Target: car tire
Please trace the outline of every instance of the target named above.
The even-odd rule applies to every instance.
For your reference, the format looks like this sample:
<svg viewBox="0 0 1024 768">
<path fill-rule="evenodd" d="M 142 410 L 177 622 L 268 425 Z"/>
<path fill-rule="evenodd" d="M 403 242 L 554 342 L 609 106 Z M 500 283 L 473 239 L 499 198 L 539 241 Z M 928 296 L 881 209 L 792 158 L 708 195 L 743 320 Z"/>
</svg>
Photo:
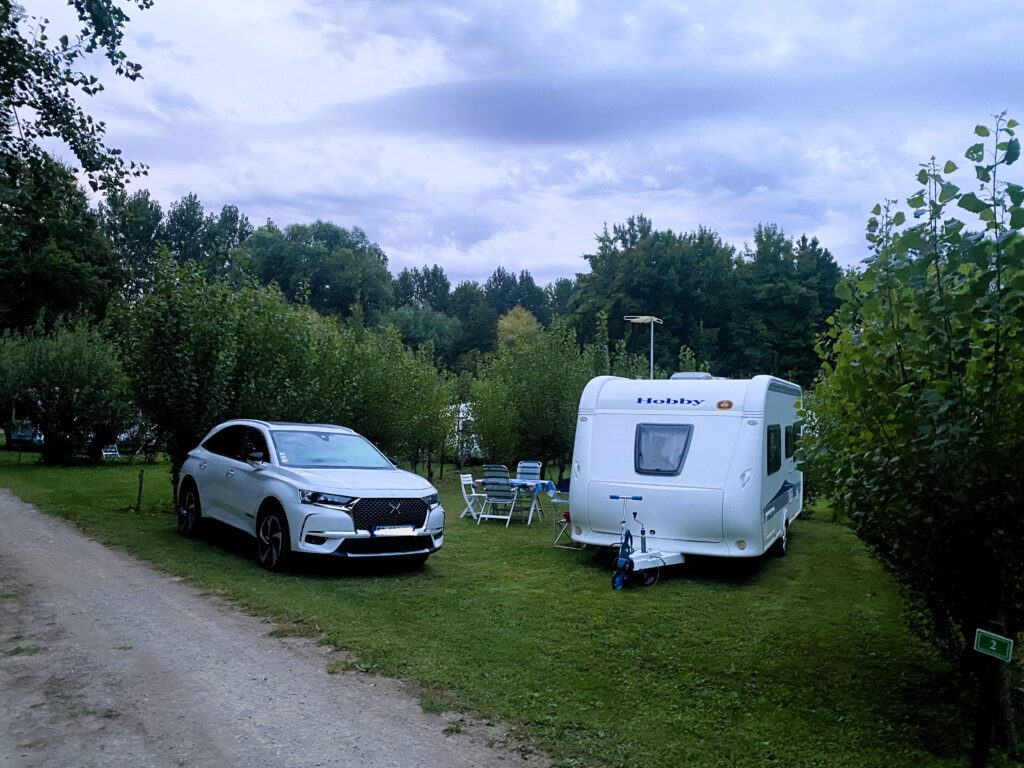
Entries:
<svg viewBox="0 0 1024 768">
<path fill-rule="evenodd" d="M 257 561 L 261 567 L 269 571 L 278 572 L 284 570 L 290 561 L 292 552 L 291 547 L 289 530 L 286 516 L 280 508 L 270 508 L 259 516 L 257 523 L 256 548 Z"/>
<path fill-rule="evenodd" d="M 179 499 L 177 519 L 179 534 L 189 538 L 198 538 L 201 534 L 203 526 L 202 509 L 198 490 L 194 482 L 188 481 L 182 488 Z"/>
</svg>

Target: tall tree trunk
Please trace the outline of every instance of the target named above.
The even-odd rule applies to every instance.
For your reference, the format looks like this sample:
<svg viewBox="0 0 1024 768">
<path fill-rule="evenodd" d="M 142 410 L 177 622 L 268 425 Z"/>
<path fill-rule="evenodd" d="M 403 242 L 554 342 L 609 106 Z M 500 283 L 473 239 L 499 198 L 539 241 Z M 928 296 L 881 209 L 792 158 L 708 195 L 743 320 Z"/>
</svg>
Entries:
<svg viewBox="0 0 1024 768">
<path fill-rule="evenodd" d="M 995 660 L 986 658 L 981 660 L 978 675 L 978 698 L 976 718 L 971 760 L 971 768 L 986 768 L 990 752 L 991 742 L 991 737 L 993 729 L 992 714 L 994 701 L 996 664 Z"/>
<path fill-rule="evenodd" d="M 1006 749 L 1012 755 L 1016 754 L 1018 743 L 1011 696 L 1008 664 L 996 659 L 982 656 L 976 664 L 978 683 L 978 700 L 971 763 L 971 768 L 983 768 L 987 766 L 991 748 L 993 744 Z M 966 653 L 975 653 L 969 649 Z"/>
</svg>

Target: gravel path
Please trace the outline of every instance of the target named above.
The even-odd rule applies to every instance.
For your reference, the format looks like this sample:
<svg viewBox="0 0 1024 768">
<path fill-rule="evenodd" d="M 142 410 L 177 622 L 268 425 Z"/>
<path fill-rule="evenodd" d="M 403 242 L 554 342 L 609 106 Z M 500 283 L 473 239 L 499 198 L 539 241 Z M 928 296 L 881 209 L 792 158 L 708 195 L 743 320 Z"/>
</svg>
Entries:
<svg viewBox="0 0 1024 768">
<path fill-rule="evenodd" d="M 269 638 L 273 626 L 87 537 L 64 522 L 44 515 L 0 488 L 0 624 L 0 767 L 86 768 L 95 766 L 284 767 L 342 766 L 375 767 L 542 766 L 546 759 L 509 743 L 501 727 L 445 715 L 425 714 L 407 683 L 354 673 L 326 674 L 327 663 L 338 656 L 308 640 Z"/>
</svg>

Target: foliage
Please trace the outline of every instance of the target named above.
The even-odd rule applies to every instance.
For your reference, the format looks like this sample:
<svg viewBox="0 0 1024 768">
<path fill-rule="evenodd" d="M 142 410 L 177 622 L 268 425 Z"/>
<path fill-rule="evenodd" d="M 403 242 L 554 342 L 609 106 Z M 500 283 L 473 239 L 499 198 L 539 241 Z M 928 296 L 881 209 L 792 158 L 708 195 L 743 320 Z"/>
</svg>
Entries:
<svg viewBox="0 0 1024 768">
<path fill-rule="evenodd" d="M 171 205 L 161 229 L 161 239 L 179 265 L 191 260 L 201 265 L 210 278 L 234 278 L 239 269 L 233 262 L 235 251 L 252 233 L 253 229 L 248 219 L 235 205 L 225 205 L 218 216 L 207 214 L 201 202 L 193 192 Z"/>
<path fill-rule="evenodd" d="M 958 170 L 956 162 L 925 164 L 917 176 L 922 188 L 906 200 L 918 224 L 890 201 L 875 208 L 867 232 L 874 252 L 861 278 L 843 283 L 843 304 L 822 346 L 827 368 L 814 396 L 815 424 L 806 447 L 833 502 L 852 517 L 857 532 L 894 575 L 917 613 L 917 626 L 949 656 L 974 667 L 983 681 L 980 738 L 993 719 L 1005 744 L 1015 741 L 1005 667 L 985 664 L 971 650 L 975 629 L 982 626 L 1015 638 L 1024 627 L 1024 520 L 1018 510 L 1024 487 L 1018 465 L 1024 442 L 1024 189 L 1002 178 L 1019 153 L 1014 121 L 998 115 L 993 131 L 980 125 L 975 132 L 991 144 L 975 143 L 965 153 L 981 191 L 964 191 L 950 179 Z"/>
<path fill-rule="evenodd" d="M 118 257 L 123 274 L 122 294 L 129 300 L 136 300 L 153 280 L 157 264 L 160 244 L 163 239 L 163 216 L 160 204 L 152 198 L 147 190 L 139 190 L 129 195 L 124 190 L 116 189 L 108 192 L 105 202 L 100 202 L 97 211 L 100 228 L 109 241 Z"/>
<path fill-rule="evenodd" d="M 48 20 L 27 16 L 19 3 L 0 2 L 0 154 L 4 159 L 15 158 L 22 162 L 41 159 L 43 155 L 37 141 L 53 137 L 67 145 L 86 173 L 93 190 L 120 186 L 125 176 L 142 174 L 145 169 L 133 162 L 126 164 L 119 151 L 105 145 L 105 125 L 86 114 L 77 99 L 79 95 L 92 96 L 103 90 L 88 55 L 100 51 L 118 76 L 133 80 L 141 76 L 141 67 L 127 59 L 120 47 L 128 16 L 115 0 L 70 0 L 82 25 L 79 35 L 73 38 L 63 34 L 54 44 L 48 39 Z M 141 9 L 151 8 L 152 0 L 135 0 L 134 5 Z"/>
<path fill-rule="evenodd" d="M 99 229 L 97 218 L 89 209 L 85 195 L 69 170 L 46 154 L 26 158 L 0 155 L 0 312 L 0 328 L 24 328 L 34 325 L 41 313 L 51 320 L 60 314 L 83 313 L 100 319 L 123 282 L 115 254 Z"/>
<path fill-rule="evenodd" d="M 443 368 L 450 368 L 454 366 L 459 349 L 458 343 L 462 334 L 462 324 L 455 318 L 426 306 L 409 305 L 407 304 L 390 311 L 384 317 L 384 323 L 392 325 L 400 332 L 403 343 L 415 349 L 423 348 L 428 344 L 432 345 L 435 355 L 435 364 Z"/>
<path fill-rule="evenodd" d="M 585 385 L 593 375 L 593 357 L 591 352 L 580 350 L 574 331 L 560 321 L 506 349 L 481 368 L 478 381 L 472 386 L 471 401 L 475 433 L 487 458 L 510 464 L 526 459 L 542 460 L 547 467 L 554 461 L 563 472 L 572 449 L 579 398 Z"/>
<path fill-rule="evenodd" d="M 408 305 L 428 308 L 440 313 L 447 311 L 450 292 L 450 283 L 442 267 L 436 264 L 431 267 L 403 269 L 393 281 L 393 288 L 396 308 Z"/>
<path fill-rule="evenodd" d="M 500 317 L 497 324 L 497 335 L 498 349 L 504 351 L 523 343 L 535 339 L 541 330 L 541 325 L 533 315 L 522 306 L 517 305 Z"/>
<path fill-rule="evenodd" d="M 458 285 L 451 294 L 449 305 L 452 313 L 462 324 L 462 332 L 457 347 L 472 360 L 480 354 L 485 354 L 493 351 L 496 344 L 496 327 L 499 314 L 491 307 L 483 290 L 475 282 L 463 282 Z M 472 355 L 471 350 L 478 350 L 478 355 Z M 460 367 L 466 369 L 464 362 Z"/>
<path fill-rule="evenodd" d="M 176 487 L 179 470 L 188 453 L 211 428 L 223 419 L 241 414 L 233 409 L 237 397 L 230 384 L 237 379 L 236 372 L 239 351 L 236 333 L 239 323 L 238 305 L 228 284 L 205 281 L 195 262 L 179 268 L 165 260 L 158 269 L 156 284 L 132 309 L 125 323 L 124 342 L 126 366 L 133 386 L 136 402 L 161 436 L 171 460 L 172 482 Z"/>
<path fill-rule="evenodd" d="M 387 257 L 378 245 L 370 241 L 364 232 L 356 226 L 351 230 L 320 220 L 308 225 L 293 224 L 282 231 L 271 222 L 259 228 L 242 244 L 237 257 L 263 285 L 277 284 L 288 299 L 294 302 L 305 302 L 321 313 L 347 318 L 358 316 L 376 325 L 382 313 L 393 305 L 391 276 L 387 268 Z"/>
<path fill-rule="evenodd" d="M 834 310 L 835 300 L 830 298 L 840 273 L 831 256 L 816 240 L 799 239 L 796 244 L 775 226 L 760 226 L 755 232 L 755 248 L 738 256 L 717 234 L 705 228 L 686 234 L 655 230 L 651 221 L 640 214 L 599 234 L 597 252 L 586 256 L 592 272 L 580 276 L 570 301 L 577 330 L 584 334 L 594 327 L 598 313 L 608 314 L 613 338 L 625 338 L 630 352 L 643 352 L 649 337 L 628 327 L 621 318 L 628 314 L 652 314 L 665 321 L 658 328 L 655 341 L 656 369 L 671 371 L 676 362 L 675 351 L 684 346 L 692 350 L 697 365 L 724 376 L 740 377 L 769 372 L 809 384 L 818 365 L 813 352 L 814 335 L 824 330 L 824 318 Z"/>
<path fill-rule="evenodd" d="M 128 382 L 122 370 L 116 345 L 83 318 L 73 320 L 59 319 L 49 332 L 41 323 L 22 334 L 9 332 L 0 338 L 0 394 L 5 410 L 13 402 L 13 411 L 32 422 L 45 435 L 42 450 L 43 462 L 50 464 L 66 462 L 83 453 L 98 460 L 103 444 L 112 443 L 131 415 Z"/>
<path fill-rule="evenodd" d="M 333 319 L 322 317 L 309 307 L 289 304 L 277 289 L 209 280 L 195 261 L 179 266 L 165 261 L 156 283 L 124 317 L 126 353 L 138 403 L 165 442 L 172 461 L 172 482 L 187 454 L 214 425 L 229 418 L 336 423 L 352 427 L 391 453 L 437 458 L 449 428 L 446 419 L 455 395 L 452 386 L 434 367 L 430 345 L 417 354 L 406 348 L 395 330 L 367 331 L 340 329 Z"/>
</svg>

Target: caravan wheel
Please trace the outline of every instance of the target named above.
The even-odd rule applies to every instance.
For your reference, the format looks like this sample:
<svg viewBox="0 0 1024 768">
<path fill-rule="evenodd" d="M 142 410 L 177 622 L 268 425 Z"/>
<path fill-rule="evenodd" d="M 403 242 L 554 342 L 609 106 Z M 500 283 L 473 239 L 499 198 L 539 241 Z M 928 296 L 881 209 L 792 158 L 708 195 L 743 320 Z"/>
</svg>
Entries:
<svg viewBox="0 0 1024 768">
<path fill-rule="evenodd" d="M 789 523 L 788 518 L 784 523 L 781 535 L 776 541 L 774 547 L 775 555 L 778 557 L 782 557 L 786 555 L 788 548 L 788 533 Z"/>
<path fill-rule="evenodd" d="M 660 572 L 660 567 L 655 568 L 642 571 L 634 575 L 634 577 L 641 586 L 647 587 L 653 586 L 659 580 Z"/>
</svg>

